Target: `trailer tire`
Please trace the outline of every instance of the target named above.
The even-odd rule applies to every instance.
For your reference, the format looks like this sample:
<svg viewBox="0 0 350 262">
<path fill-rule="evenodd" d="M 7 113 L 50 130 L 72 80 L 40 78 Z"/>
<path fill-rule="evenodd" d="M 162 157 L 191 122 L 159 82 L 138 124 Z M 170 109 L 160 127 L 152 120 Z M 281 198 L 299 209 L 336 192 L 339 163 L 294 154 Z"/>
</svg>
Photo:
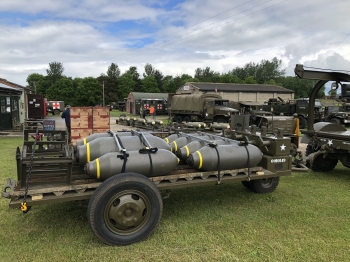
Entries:
<svg viewBox="0 0 350 262">
<path fill-rule="evenodd" d="M 250 187 L 253 192 L 263 194 L 266 193 L 270 193 L 274 191 L 277 187 L 279 183 L 280 177 L 274 177 L 270 178 L 267 178 L 255 180 L 251 180 L 250 183 Z"/>
<path fill-rule="evenodd" d="M 334 169 L 338 162 L 338 159 L 334 159 L 329 157 L 324 158 L 322 154 L 321 154 L 317 156 L 312 163 L 311 169 L 315 172 L 326 172 L 331 171 Z"/>
<path fill-rule="evenodd" d="M 251 189 L 250 181 L 241 181 L 242 185 L 248 189 L 252 190 Z"/>
<path fill-rule="evenodd" d="M 298 116 L 299 122 L 299 128 L 301 129 L 305 129 L 307 126 L 307 120 L 302 116 Z"/>
<path fill-rule="evenodd" d="M 95 235 L 103 242 L 109 245 L 129 245 L 143 240 L 152 234 L 159 223 L 161 218 L 163 207 L 162 199 L 159 191 L 155 184 L 148 178 L 142 175 L 134 173 L 125 173 L 113 176 L 104 181 L 96 190 L 93 194 L 89 202 L 88 209 L 88 220 L 91 228 Z"/>
</svg>

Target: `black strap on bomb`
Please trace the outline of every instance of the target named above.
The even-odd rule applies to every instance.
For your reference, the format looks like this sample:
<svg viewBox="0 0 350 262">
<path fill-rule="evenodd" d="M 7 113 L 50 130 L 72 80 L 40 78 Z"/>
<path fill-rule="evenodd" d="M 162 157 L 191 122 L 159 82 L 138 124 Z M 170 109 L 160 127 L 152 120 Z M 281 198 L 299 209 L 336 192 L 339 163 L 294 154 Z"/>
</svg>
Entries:
<svg viewBox="0 0 350 262">
<path fill-rule="evenodd" d="M 218 159 L 217 168 L 218 172 L 217 183 L 219 184 L 221 183 L 221 179 L 220 170 L 221 172 L 220 168 L 221 170 L 220 163 L 220 155 L 217 148 L 217 144 L 213 143 L 209 143 L 208 146 L 214 148 L 216 151 Z"/>
<path fill-rule="evenodd" d="M 117 133 L 110 130 L 109 129 L 108 133 L 112 134 L 114 138 L 117 145 L 119 151 L 123 153 L 123 155 L 118 155 L 117 158 L 121 158 L 119 159 L 123 160 L 123 164 L 122 168 L 121 173 L 125 173 L 125 169 L 127 160 L 129 156 L 129 155 L 126 151 L 125 147 L 124 147 L 120 138 L 117 134 Z"/>
<path fill-rule="evenodd" d="M 141 154 L 148 154 L 150 163 L 150 176 L 154 175 L 153 174 L 153 164 L 151 154 L 155 154 L 158 150 L 158 148 L 142 148 L 144 149 L 140 149 L 139 152 Z"/>
<path fill-rule="evenodd" d="M 248 170 L 248 174 L 247 181 L 250 181 L 250 156 L 249 151 L 247 147 L 248 146 L 248 142 L 244 141 L 243 143 L 243 141 L 239 143 L 239 146 L 244 146 L 247 152 L 248 159 L 247 160 Z"/>
</svg>

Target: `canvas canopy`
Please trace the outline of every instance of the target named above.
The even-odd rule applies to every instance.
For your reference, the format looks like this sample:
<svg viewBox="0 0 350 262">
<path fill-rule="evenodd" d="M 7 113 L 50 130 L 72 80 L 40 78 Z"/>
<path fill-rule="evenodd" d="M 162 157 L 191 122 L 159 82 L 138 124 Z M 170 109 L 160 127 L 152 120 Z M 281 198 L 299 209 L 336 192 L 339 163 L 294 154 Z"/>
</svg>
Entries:
<svg viewBox="0 0 350 262">
<path fill-rule="evenodd" d="M 213 100 L 217 99 L 221 99 L 221 95 L 211 94 L 192 94 L 190 95 L 177 95 L 173 96 L 171 109 L 174 110 L 195 111 L 202 111 L 204 107 L 204 104 L 208 98 Z"/>
</svg>

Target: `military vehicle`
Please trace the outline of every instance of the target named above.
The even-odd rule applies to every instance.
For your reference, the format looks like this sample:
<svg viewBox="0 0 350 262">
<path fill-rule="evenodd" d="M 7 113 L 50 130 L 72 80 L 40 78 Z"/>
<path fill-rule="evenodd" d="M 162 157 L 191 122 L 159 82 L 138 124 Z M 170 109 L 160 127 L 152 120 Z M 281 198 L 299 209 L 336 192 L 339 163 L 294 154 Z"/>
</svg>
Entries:
<svg viewBox="0 0 350 262">
<path fill-rule="evenodd" d="M 325 110 L 325 120 L 326 122 L 330 122 L 336 124 L 341 124 L 345 125 L 350 123 L 350 103 L 348 103 L 344 101 L 337 101 L 341 104 L 340 105 L 330 104 L 324 104 Z"/>
<path fill-rule="evenodd" d="M 327 122 L 320 122 L 313 124 L 313 116 L 316 95 L 323 86 L 329 81 L 335 81 L 335 87 L 339 86 L 341 82 L 350 82 L 350 75 L 342 72 L 321 70 L 306 70 L 303 65 L 297 64 L 294 71 L 297 77 L 304 79 L 318 80 L 311 93 L 309 103 L 308 114 L 309 114 L 307 130 L 300 130 L 303 135 L 301 142 L 307 144 L 306 151 L 306 161 L 313 171 L 320 172 L 325 172 L 333 170 L 339 161 L 346 167 L 350 167 L 350 133 L 344 126 Z"/>
<path fill-rule="evenodd" d="M 60 115 L 65 109 L 65 105 L 64 101 L 47 101 L 46 108 L 47 113 L 51 113 L 53 115 Z"/>
<path fill-rule="evenodd" d="M 308 113 L 309 98 L 301 98 L 294 100 L 285 101 L 279 97 L 277 98 L 270 98 L 263 106 L 263 110 L 272 112 L 275 115 L 281 115 L 292 116 L 296 113 L 299 120 L 299 125 L 301 129 L 305 129 L 307 125 Z M 316 100 L 313 114 L 313 118 L 315 122 L 324 121 L 324 109 L 320 101 Z"/>
<path fill-rule="evenodd" d="M 111 110 L 116 109 L 114 110 L 125 111 L 126 103 L 125 101 L 119 101 L 115 102 L 111 102 L 110 106 Z"/>
<path fill-rule="evenodd" d="M 238 110 L 229 107 L 229 100 L 225 100 L 218 94 L 207 94 L 192 94 L 174 95 L 172 98 L 171 107 L 169 110 L 169 114 L 173 121 L 179 123 L 184 122 L 182 121 L 189 122 L 193 121 L 196 122 L 201 122 L 210 123 L 214 122 L 221 123 L 228 123 L 230 118 L 232 114 L 238 113 Z"/>
<path fill-rule="evenodd" d="M 308 169 L 305 164 L 302 153 L 299 149 L 299 121 L 297 117 L 293 116 L 267 116 L 257 115 L 254 122 L 252 124 L 248 115 L 235 115 L 231 117 L 231 130 L 234 130 L 234 132 L 228 132 L 228 133 L 232 139 L 244 140 L 247 135 L 254 133 L 255 137 L 255 143 L 262 143 L 262 140 L 260 140 L 259 136 L 266 137 L 276 137 L 279 132 L 283 131 L 283 136 L 290 139 L 290 144 L 289 151 L 292 158 L 292 162 L 293 166 L 292 170 L 299 171 L 307 171 Z"/>
<path fill-rule="evenodd" d="M 27 213 L 31 207 L 38 205 L 79 200 L 89 200 L 87 215 L 90 226 L 97 238 L 109 245 L 128 245 L 145 239 L 152 234 L 159 223 L 162 215 L 163 205 L 161 192 L 167 197 L 171 189 L 205 185 L 218 185 L 231 182 L 243 182 L 246 187 L 257 193 L 271 193 L 277 188 L 281 176 L 291 175 L 290 138 L 284 137 L 281 129 L 276 136 L 257 135 L 254 131 L 244 134 L 244 141 L 233 140 L 223 144 L 213 142 L 224 138 L 226 142 L 229 138 L 194 132 L 190 134 L 180 133 L 176 134 L 158 133 L 147 134 L 133 130 L 121 133 L 109 131 L 105 134 L 95 134 L 79 142 L 81 146 L 75 147 L 68 143 L 67 134 L 62 130 L 39 130 L 25 129 L 22 149 L 16 148 L 17 181 L 9 177 L 2 190 L 3 197 L 10 198 L 9 207 L 14 208 L 21 208 L 22 212 Z M 192 141 L 197 140 L 203 142 L 203 147 L 187 155 L 186 162 L 179 162 L 175 152 L 170 151 L 170 143 L 180 144 L 179 138 L 184 146 Z M 49 138 L 60 134 L 60 141 L 28 139 L 33 132 L 36 138 L 42 132 L 47 133 Z"/>
</svg>

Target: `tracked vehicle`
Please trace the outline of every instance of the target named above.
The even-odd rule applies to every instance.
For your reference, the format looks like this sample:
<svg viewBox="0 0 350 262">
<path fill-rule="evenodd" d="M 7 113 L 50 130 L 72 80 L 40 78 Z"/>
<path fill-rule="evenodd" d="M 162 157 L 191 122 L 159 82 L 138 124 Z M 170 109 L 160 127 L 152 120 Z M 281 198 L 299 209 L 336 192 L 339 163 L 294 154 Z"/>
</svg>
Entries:
<svg viewBox="0 0 350 262">
<path fill-rule="evenodd" d="M 313 171 L 320 172 L 325 172 L 333 170 L 339 161 L 346 167 L 350 167 L 350 132 L 344 127 L 340 125 L 328 122 L 320 122 L 313 125 L 313 116 L 316 94 L 328 81 L 332 81 L 336 82 L 332 86 L 338 87 L 341 82 L 350 82 L 350 75 L 343 72 L 316 70 L 306 70 L 303 65 L 297 64 L 295 68 L 295 74 L 302 79 L 307 79 L 318 80 L 311 93 L 308 110 L 309 110 L 308 126 L 307 130 L 300 130 L 303 135 L 301 142 L 307 144 L 306 152 L 307 162 Z"/>
</svg>

